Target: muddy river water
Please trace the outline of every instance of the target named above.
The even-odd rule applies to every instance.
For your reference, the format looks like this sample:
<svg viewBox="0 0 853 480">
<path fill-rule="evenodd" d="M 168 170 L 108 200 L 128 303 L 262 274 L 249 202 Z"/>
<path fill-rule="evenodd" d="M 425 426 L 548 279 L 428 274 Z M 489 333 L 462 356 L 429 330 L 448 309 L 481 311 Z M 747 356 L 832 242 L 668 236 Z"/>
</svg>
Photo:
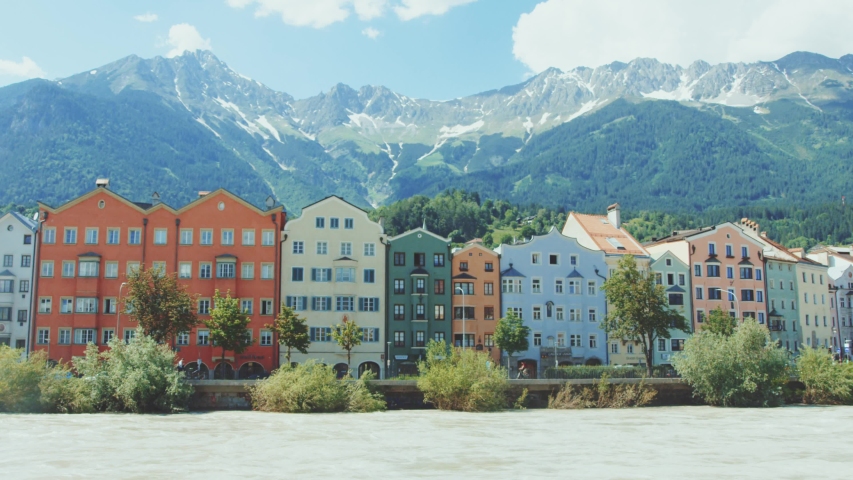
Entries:
<svg viewBox="0 0 853 480">
<path fill-rule="evenodd" d="M 396 411 L 368 414 L 329 414 L 297 415 L 250 412 L 215 412 L 165 416 L 143 415 L 0 415 L 0 478 L 325 478 L 787 478 L 853 478 L 853 407 L 790 407 L 775 409 L 725 409 L 693 406 L 613 410 L 560 411 L 540 410 L 515 411 L 492 414 L 473 414 L 431 411 Z"/>
</svg>

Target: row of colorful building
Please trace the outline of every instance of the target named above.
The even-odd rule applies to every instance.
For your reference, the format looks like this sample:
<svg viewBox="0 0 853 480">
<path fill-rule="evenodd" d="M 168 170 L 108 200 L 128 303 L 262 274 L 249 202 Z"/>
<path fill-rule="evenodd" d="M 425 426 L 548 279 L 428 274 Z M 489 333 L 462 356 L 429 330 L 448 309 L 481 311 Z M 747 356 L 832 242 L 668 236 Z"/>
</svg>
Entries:
<svg viewBox="0 0 853 480">
<path fill-rule="evenodd" d="M 175 274 L 198 299 L 198 318 L 208 318 L 215 290 L 232 294 L 250 317 L 249 332 L 254 343 L 245 353 L 224 355 L 212 345 L 204 324 L 176 338 L 173 345 L 186 366 L 246 378 L 272 371 L 283 359 L 274 333 L 267 328 L 284 303 L 308 320 L 311 344 L 307 354 L 293 353 L 292 362 L 314 359 L 345 369 L 347 355 L 331 338 L 332 325 L 354 320 L 363 330 L 362 344 L 353 349 L 351 363 L 354 375 L 370 370 L 382 377 L 414 373 L 430 339 L 487 352 L 506 365 L 494 339 L 495 324 L 505 311 L 512 310 L 530 327 L 529 350 L 513 354 L 513 367 L 524 361 L 533 373 L 557 365 L 644 364 L 642 347 L 607 336 L 600 326 L 609 309 L 602 287 L 628 253 L 665 288 L 670 305 L 682 312 L 695 332 L 711 310 L 719 307 L 738 318 L 754 317 L 793 355 L 803 346 L 828 349 L 841 356 L 849 355 L 853 329 L 853 260 L 850 248 L 787 249 L 770 239 L 750 220 L 673 233 L 643 246 L 621 224 L 619 205 L 610 206 L 606 216 L 570 213 L 562 229 L 491 250 L 475 239 L 461 248 L 423 227 L 391 237 L 361 209 L 333 195 L 303 208 L 301 217 L 291 220 L 270 198 L 263 210 L 224 190 L 199 193 L 199 198 L 178 210 L 160 201 L 156 192 L 148 203 L 133 202 L 109 190 L 109 181 L 100 179 L 94 190 L 58 207 L 41 204 L 34 221 L 13 212 L 0 218 L 0 342 L 29 350 L 44 350 L 52 361 L 82 355 L 88 342 L 104 347 L 116 335 L 129 340 L 136 330 L 132 316 L 117 309 L 128 273 L 143 266 Z M 653 362 L 665 366 L 691 334 L 673 330 L 671 338 L 658 340 Z"/>
</svg>

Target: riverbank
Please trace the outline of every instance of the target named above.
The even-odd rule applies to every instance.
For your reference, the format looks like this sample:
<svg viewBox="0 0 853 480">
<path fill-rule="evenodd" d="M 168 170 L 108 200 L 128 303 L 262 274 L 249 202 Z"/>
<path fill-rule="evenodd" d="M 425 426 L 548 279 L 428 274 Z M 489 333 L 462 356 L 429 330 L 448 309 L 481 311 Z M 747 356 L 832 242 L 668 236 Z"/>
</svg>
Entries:
<svg viewBox="0 0 853 480">
<path fill-rule="evenodd" d="M 848 429 L 853 423 L 853 407 L 819 407 L 793 406 L 771 409 L 738 409 L 697 406 L 606 410 L 525 410 L 485 414 L 432 411 L 394 411 L 365 414 L 277 414 L 237 411 L 163 415 L 1 415 L 0 444 L 4 445 L 0 468 L 9 478 L 52 478 L 69 475 L 90 478 L 226 478 L 233 477 L 280 478 L 290 477 L 383 478 L 467 477 L 476 478 L 716 478 L 807 478 L 848 477 L 853 468 L 853 459 L 847 454 L 853 446 Z"/>
</svg>

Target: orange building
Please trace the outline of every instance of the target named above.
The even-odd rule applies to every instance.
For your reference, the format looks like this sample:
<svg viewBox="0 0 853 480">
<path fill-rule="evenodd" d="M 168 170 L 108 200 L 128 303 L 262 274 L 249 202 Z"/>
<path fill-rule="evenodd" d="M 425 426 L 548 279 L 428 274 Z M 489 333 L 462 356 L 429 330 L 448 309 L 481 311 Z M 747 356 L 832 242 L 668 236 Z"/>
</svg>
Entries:
<svg viewBox="0 0 853 480">
<path fill-rule="evenodd" d="M 98 180 L 98 188 L 56 208 L 39 203 L 41 228 L 37 251 L 37 276 L 33 333 L 34 349 L 47 351 L 50 359 L 68 361 L 83 354 L 87 343 L 94 343 L 103 349 L 116 332 L 126 339 L 131 339 L 137 326 L 131 315 L 116 309 L 120 295 L 128 293 L 125 284 L 128 272 L 140 267 L 159 268 L 170 274 L 176 273 L 191 294 L 200 295 L 197 305 L 199 321 L 208 319 L 215 290 L 239 299 L 242 307 L 251 317 L 249 328 L 254 345 L 240 355 L 226 354 L 226 373 L 236 369 L 240 378 L 268 372 L 278 365 L 276 341 L 264 325 L 272 321 L 280 303 L 277 271 L 280 263 L 279 238 L 286 217 L 281 208 L 268 199 L 266 212 L 226 191 L 200 192 L 200 198 L 177 210 L 161 202 L 155 192 L 150 203 L 132 202 L 109 190 L 107 180 Z M 201 371 L 208 371 L 221 361 L 221 350 L 211 345 L 208 331 L 202 324 L 173 340 L 175 349 L 187 368 L 201 361 Z M 222 367 L 216 365 L 217 378 Z"/>
<path fill-rule="evenodd" d="M 489 352 L 496 363 L 500 363 L 500 352 L 494 343 L 494 333 L 496 324 L 501 315 L 500 280 L 500 258 L 498 254 L 478 243 L 474 243 L 452 253 L 452 289 L 453 321 L 452 326 L 453 344 L 458 347 L 463 346 Z"/>
</svg>

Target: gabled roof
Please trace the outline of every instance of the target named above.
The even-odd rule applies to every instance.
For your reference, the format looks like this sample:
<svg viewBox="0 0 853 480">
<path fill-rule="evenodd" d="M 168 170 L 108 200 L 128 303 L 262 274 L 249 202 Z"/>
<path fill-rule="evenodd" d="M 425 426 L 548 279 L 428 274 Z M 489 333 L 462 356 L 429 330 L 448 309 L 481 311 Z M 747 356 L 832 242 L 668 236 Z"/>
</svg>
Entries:
<svg viewBox="0 0 853 480">
<path fill-rule="evenodd" d="M 0 272 L 0 277 L 15 277 L 15 276 L 12 272 L 8 270 L 3 270 L 5 271 Z"/>
<path fill-rule="evenodd" d="M 369 213 L 362 208 L 347 201 L 342 197 L 335 195 L 330 195 L 303 207 L 302 208 L 303 211 L 308 208 L 323 202 L 329 199 L 334 198 L 364 212 L 365 213 Z"/>
<path fill-rule="evenodd" d="M 578 224 L 589 236 L 599 249 L 608 254 L 628 254 L 646 256 L 650 255 L 641 244 L 623 227 L 617 228 L 608 220 L 607 216 L 601 215 L 594 215 L 571 212 L 568 217 L 573 216 Z"/>
<path fill-rule="evenodd" d="M 510 264 L 510 268 L 507 269 L 501 272 L 501 276 L 508 277 L 519 277 L 526 278 L 526 276 L 521 273 L 517 270 L 513 268 L 512 264 Z"/>
<path fill-rule="evenodd" d="M 347 256 L 342 256 L 333 260 L 334 261 L 357 261 Z"/>
<path fill-rule="evenodd" d="M 567 274 L 567 278 L 584 278 L 582 274 L 579 273 L 575 268 L 568 276 Z"/>
<path fill-rule="evenodd" d="M 477 278 L 467 273 L 464 272 L 452 277 L 454 279 L 475 279 Z"/>
<path fill-rule="evenodd" d="M 37 228 L 37 222 L 15 211 L 11 211 L 6 215 L 10 215 L 21 223 L 26 227 L 35 232 Z"/>
<path fill-rule="evenodd" d="M 715 226 L 709 227 L 701 227 L 696 229 L 692 229 L 677 231 L 673 231 L 672 234 L 666 237 L 659 238 L 658 240 L 644 244 L 647 246 L 676 241 L 685 240 L 695 235 L 714 230 Z"/>
<path fill-rule="evenodd" d="M 674 285 L 672 286 L 666 290 L 668 292 L 683 293 L 686 291 L 680 287 L 676 285 Z"/>
<path fill-rule="evenodd" d="M 395 236 L 388 239 L 389 242 L 392 242 L 406 236 L 416 233 L 424 233 L 429 235 L 435 238 L 448 244 L 450 243 L 450 239 L 442 237 L 423 228 L 419 227 L 420 228 L 413 229 Z"/>
</svg>

